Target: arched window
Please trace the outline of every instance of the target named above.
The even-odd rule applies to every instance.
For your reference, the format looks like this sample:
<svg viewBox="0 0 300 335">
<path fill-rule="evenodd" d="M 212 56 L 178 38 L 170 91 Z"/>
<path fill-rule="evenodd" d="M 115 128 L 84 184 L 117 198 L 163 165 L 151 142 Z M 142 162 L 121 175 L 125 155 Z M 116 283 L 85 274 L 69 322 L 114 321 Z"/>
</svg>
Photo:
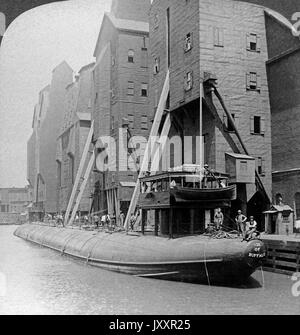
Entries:
<svg viewBox="0 0 300 335">
<path fill-rule="evenodd" d="M 130 49 L 128 52 L 128 62 L 130 63 L 134 63 L 134 50 Z"/>
<path fill-rule="evenodd" d="M 298 192 L 295 194 L 294 201 L 295 201 L 296 215 L 297 219 L 300 219 L 300 192 Z"/>
</svg>

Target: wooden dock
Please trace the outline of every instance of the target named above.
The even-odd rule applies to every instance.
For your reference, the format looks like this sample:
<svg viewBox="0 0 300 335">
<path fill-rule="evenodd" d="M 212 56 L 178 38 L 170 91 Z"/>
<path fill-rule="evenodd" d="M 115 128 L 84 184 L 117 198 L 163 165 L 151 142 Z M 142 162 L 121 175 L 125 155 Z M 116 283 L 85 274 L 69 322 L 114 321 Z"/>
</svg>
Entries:
<svg viewBox="0 0 300 335">
<path fill-rule="evenodd" d="M 264 265 L 264 270 L 284 274 L 291 275 L 296 272 L 300 272 L 300 235 L 291 235 L 287 236 L 279 235 L 263 235 L 262 238 L 263 241 L 267 247 L 267 253 L 268 251 L 267 259 Z"/>
</svg>

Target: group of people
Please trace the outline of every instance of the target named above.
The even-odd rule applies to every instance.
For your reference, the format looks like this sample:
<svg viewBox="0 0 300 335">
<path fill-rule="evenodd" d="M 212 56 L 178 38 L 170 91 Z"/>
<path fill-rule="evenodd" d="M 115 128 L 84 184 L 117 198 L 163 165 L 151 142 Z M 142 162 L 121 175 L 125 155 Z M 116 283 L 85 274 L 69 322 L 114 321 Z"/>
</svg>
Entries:
<svg viewBox="0 0 300 335">
<path fill-rule="evenodd" d="M 260 233 L 257 230 L 257 222 L 255 221 L 253 216 L 249 216 L 249 221 L 246 216 L 243 214 L 241 210 L 238 210 L 237 215 L 235 218 L 235 222 L 237 226 L 239 236 L 242 235 L 243 240 L 248 241 L 255 237 L 259 237 Z M 224 218 L 224 216 L 221 210 L 221 208 L 217 208 L 215 211 L 214 218 L 214 222 L 216 230 L 222 230 Z"/>
<path fill-rule="evenodd" d="M 249 241 L 250 240 L 255 237 L 259 237 L 260 233 L 257 230 L 257 222 L 255 221 L 253 216 L 250 216 L 249 221 L 248 221 L 246 216 L 244 214 L 243 215 L 241 210 L 238 210 L 237 215 L 235 219 L 235 221 L 237 225 L 239 233 L 239 235 L 242 234 L 243 240 Z"/>
</svg>

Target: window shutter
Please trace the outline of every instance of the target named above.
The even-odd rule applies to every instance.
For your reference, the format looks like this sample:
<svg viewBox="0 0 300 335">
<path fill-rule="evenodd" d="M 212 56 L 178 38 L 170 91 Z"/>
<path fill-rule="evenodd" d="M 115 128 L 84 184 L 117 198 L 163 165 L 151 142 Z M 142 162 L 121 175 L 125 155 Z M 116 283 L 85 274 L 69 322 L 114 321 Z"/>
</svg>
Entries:
<svg viewBox="0 0 300 335">
<path fill-rule="evenodd" d="M 257 36 L 257 52 L 260 52 L 261 50 L 261 38 L 258 34 Z"/>
<path fill-rule="evenodd" d="M 250 88 L 250 73 L 247 73 L 246 76 L 246 89 L 249 90 Z"/>
<path fill-rule="evenodd" d="M 257 74 L 257 90 L 260 91 L 261 89 L 261 76 Z"/>
<path fill-rule="evenodd" d="M 263 116 L 261 119 L 261 134 L 264 135 L 265 133 L 265 119 Z"/>
<path fill-rule="evenodd" d="M 251 34 L 247 33 L 246 38 L 246 47 L 249 52 L 251 50 L 250 45 L 251 37 L 250 39 L 250 35 Z"/>
<path fill-rule="evenodd" d="M 251 116 L 250 119 L 250 133 L 253 134 L 254 134 L 254 116 Z"/>
</svg>

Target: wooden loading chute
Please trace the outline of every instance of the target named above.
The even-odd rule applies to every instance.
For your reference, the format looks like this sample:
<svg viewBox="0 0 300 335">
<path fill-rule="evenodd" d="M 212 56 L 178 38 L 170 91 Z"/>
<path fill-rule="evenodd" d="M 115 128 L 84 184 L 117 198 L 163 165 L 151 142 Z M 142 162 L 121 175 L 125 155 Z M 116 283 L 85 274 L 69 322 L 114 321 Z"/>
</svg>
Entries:
<svg viewBox="0 0 300 335">
<path fill-rule="evenodd" d="M 95 151 L 90 152 L 90 147 L 92 142 L 92 138 L 94 133 L 94 121 L 93 121 L 89 132 L 83 152 L 72 190 L 65 215 L 64 224 L 65 226 L 70 225 L 73 223 L 77 211 L 84 191 L 89 177 L 93 167 L 95 159 Z M 69 219 L 70 214 L 71 214 L 71 218 Z"/>
<path fill-rule="evenodd" d="M 221 95 L 213 82 L 213 80 L 207 80 L 204 84 L 208 89 L 209 93 L 214 92 L 215 95 L 219 101 L 229 121 L 233 128 L 234 132 L 236 135 L 239 143 L 243 150 L 245 154 L 249 156 L 250 154 L 236 126 L 231 114 L 229 112 L 227 108 Z M 267 204 L 271 204 L 271 202 L 263 184 L 257 170 L 255 170 L 255 181 L 257 190 L 261 192 L 264 197 Z M 233 150 L 237 153 L 241 154 L 242 152 L 235 144 Z M 205 95 L 203 98 L 206 103 L 208 101 L 205 101 Z M 212 100 L 213 99 L 210 99 L 212 104 L 213 106 Z M 210 108 L 209 104 L 208 107 Z"/>
<path fill-rule="evenodd" d="M 131 200 L 125 221 L 124 227 L 127 231 L 131 214 L 135 212 L 139 198 L 140 190 L 139 180 L 143 177 L 144 173 L 148 170 L 151 157 L 155 157 L 152 162 L 150 171 L 157 171 L 159 163 L 160 158 L 159 151 L 160 151 L 159 147 L 160 145 L 164 146 L 166 138 L 169 132 L 171 125 L 169 113 L 166 117 L 164 124 L 163 129 L 160 135 L 157 145 L 152 146 L 152 139 L 159 136 L 159 130 L 161 123 L 165 110 L 166 104 L 169 94 L 169 71 L 168 69 L 159 102 L 147 144 L 145 150 L 138 178 Z M 155 149 L 157 150 L 155 153 Z"/>
</svg>

